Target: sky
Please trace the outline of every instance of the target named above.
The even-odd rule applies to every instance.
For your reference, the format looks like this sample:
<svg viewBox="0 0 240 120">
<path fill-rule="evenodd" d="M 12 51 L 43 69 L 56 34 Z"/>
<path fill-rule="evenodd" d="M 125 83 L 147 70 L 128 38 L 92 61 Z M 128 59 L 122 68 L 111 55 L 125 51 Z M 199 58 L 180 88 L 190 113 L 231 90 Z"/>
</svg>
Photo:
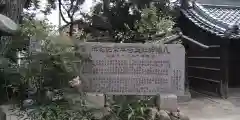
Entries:
<svg viewBox="0 0 240 120">
<path fill-rule="evenodd" d="M 58 7 L 55 11 L 54 9 L 51 14 L 47 16 L 47 18 L 51 24 L 58 26 L 59 24 L 59 18 Z M 90 9 L 93 4 L 94 6 L 94 0 L 85 0 L 85 2 L 82 6 L 82 11 L 85 12 L 90 12 Z M 38 10 L 36 18 L 37 17 L 39 19 L 43 19 L 45 18 L 43 14 L 39 11 Z M 45 3 L 46 5 L 46 1 L 42 0 L 41 3 L 42 7 L 41 8 L 42 10 Z M 63 20 L 62 22 L 61 22 L 63 26 L 64 24 Z"/>
</svg>

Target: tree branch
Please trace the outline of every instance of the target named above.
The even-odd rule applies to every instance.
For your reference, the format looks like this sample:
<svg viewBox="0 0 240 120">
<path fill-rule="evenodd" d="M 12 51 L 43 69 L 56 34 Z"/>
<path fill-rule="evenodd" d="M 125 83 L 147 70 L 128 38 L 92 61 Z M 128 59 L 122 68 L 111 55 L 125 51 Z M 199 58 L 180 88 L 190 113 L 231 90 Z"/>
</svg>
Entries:
<svg viewBox="0 0 240 120">
<path fill-rule="evenodd" d="M 68 9 L 65 8 L 66 11 L 68 16 L 71 20 L 70 20 L 72 23 L 73 19 L 72 21 L 73 16 L 71 15 L 71 11 L 74 5 L 74 0 L 69 0 L 71 1 L 70 6 L 70 8 Z"/>
<path fill-rule="evenodd" d="M 60 15 L 64 22 L 68 24 L 70 22 L 66 20 L 62 12 L 62 8 L 61 8 L 63 5 L 61 1 L 62 0 L 58 0 L 59 4 L 59 9 Z"/>
<path fill-rule="evenodd" d="M 70 7 L 68 11 L 70 13 L 74 6 L 74 0 L 70 0 L 71 2 L 70 3 Z M 78 1 L 79 0 L 77 0 L 77 1 Z"/>
<path fill-rule="evenodd" d="M 72 15 L 73 17 L 75 13 L 76 13 L 78 9 L 78 7 L 80 0 L 77 0 L 76 4 L 74 5 L 73 6 L 72 11 Z"/>
<path fill-rule="evenodd" d="M 76 24 L 80 22 L 83 22 L 82 19 L 79 19 L 68 23 L 60 28 L 58 29 L 61 31 L 68 26 L 72 24 Z"/>
</svg>

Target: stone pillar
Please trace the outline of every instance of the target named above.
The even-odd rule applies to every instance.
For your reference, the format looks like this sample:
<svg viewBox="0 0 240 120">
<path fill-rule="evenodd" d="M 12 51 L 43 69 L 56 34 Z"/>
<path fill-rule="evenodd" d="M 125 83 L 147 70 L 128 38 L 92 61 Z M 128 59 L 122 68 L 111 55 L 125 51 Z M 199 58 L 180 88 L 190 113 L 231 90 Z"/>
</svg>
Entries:
<svg viewBox="0 0 240 120">
<path fill-rule="evenodd" d="M 0 110 L 0 120 L 7 120 L 7 118 L 6 114 L 2 109 L 1 107 Z"/>
</svg>

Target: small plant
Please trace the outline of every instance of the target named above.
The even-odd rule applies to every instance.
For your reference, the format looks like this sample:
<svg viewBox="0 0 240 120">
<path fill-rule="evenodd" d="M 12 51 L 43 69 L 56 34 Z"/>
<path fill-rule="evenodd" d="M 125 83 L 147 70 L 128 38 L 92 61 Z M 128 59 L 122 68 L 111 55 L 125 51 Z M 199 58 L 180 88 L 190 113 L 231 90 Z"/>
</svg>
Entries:
<svg viewBox="0 0 240 120">
<path fill-rule="evenodd" d="M 150 108 L 151 108 L 149 104 L 148 104 L 151 99 L 152 98 L 145 100 L 139 100 L 131 102 L 126 101 L 122 103 L 118 104 L 117 104 L 110 106 L 110 114 L 104 117 L 105 119 L 103 120 L 107 120 L 111 118 L 114 118 L 118 120 L 149 120 L 149 117 L 151 117 L 149 113 L 150 113 Z"/>
<path fill-rule="evenodd" d="M 79 106 L 79 109 L 73 109 L 70 107 L 74 105 L 69 104 L 69 102 L 65 101 L 60 101 L 56 102 L 52 102 L 52 103 L 40 106 L 27 110 L 19 112 L 17 113 L 22 113 L 17 115 L 20 116 L 24 116 L 24 113 L 28 117 L 24 119 L 31 120 L 93 120 L 94 118 L 92 113 L 92 109 L 88 109 L 87 107 L 83 106 Z"/>
</svg>

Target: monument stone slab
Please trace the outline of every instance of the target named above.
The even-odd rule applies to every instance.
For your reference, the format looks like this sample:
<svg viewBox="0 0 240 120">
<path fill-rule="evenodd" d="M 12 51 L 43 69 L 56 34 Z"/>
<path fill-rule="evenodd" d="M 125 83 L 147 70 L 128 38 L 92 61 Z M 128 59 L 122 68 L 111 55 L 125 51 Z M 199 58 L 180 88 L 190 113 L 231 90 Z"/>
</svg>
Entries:
<svg viewBox="0 0 240 120">
<path fill-rule="evenodd" d="M 117 95 L 156 95 L 162 93 L 172 93 L 178 95 L 183 95 L 185 91 L 184 85 L 185 79 L 185 49 L 182 45 L 176 44 L 161 45 L 128 43 L 81 43 L 79 46 L 80 50 L 80 54 L 87 55 L 91 60 L 91 62 L 87 62 L 85 63 L 82 71 L 82 75 L 84 79 L 84 83 L 86 92 L 91 92 L 108 94 Z"/>
</svg>

